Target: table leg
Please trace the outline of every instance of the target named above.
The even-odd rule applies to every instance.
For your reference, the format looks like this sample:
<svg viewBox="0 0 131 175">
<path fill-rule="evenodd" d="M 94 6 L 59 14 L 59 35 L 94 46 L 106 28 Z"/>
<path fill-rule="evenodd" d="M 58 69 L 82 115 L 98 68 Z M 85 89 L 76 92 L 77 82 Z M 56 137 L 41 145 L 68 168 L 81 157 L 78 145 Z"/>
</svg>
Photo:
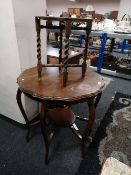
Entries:
<svg viewBox="0 0 131 175">
<path fill-rule="evenodd" d="M 101 98 L 102 94 L 103 93 L 99 93 L 96 98 L 95 102 L 94 106 L 95 104 L 95 108 L 96 108 Z"/>
<path fill-rule="evenodd" d="M 27 142 L 29 141 L 30 127 L 29 121 L 26 114 L 22 104 L 21 96 L 22 92 L 18 87 L 16 98 L 17 99 L 17 103 L 22 114 L 25 120 L 28 131 L 27 132 L 26 138 Z"/>
<path fill-rule="evenodd" d="M 88 138 L 90 135 L 91 131 L 95 118 L 95 109 L 94 100 L 93 102 L 94 98 L 90 97 L 92 98 L 88 99 L 87 104 L 88 102 L 89 112 L 89 120 L 88 120 L 86 128 L 82 136 L 82 155 L 84 158 L 85 148 L 85 143 Z"/>
<path fill-rule="evenodd" d="M 41 105 L 40 120 L 41 129 L 45 144 L 46 151 L 45 158 L 45 163 L 48 164 L 48 160 L 49 150 L 49 142 L 46 129 L 46 103 L 42 103 Z"/>
</svg>

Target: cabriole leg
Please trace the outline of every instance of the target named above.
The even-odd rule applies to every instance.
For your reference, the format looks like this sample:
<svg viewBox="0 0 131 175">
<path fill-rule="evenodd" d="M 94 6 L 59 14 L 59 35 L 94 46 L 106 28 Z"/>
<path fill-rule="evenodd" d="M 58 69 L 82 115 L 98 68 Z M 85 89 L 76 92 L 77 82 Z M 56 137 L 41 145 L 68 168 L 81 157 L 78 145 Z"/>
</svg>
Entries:
<svg viewBox="0 0 131 175">
<path fill-rule="evenodd" d="M 26 139 L 28 143 L 29 140 L 30 130 L 30 126 L 29 121 L 26 114 L 22 104 L 21 96 L 22 92 L 18 87 L 16 98 L 17 99 L 17 103 L 22 114 L 25 120 L 28 131 L 27 132 Z"/>
</svg>

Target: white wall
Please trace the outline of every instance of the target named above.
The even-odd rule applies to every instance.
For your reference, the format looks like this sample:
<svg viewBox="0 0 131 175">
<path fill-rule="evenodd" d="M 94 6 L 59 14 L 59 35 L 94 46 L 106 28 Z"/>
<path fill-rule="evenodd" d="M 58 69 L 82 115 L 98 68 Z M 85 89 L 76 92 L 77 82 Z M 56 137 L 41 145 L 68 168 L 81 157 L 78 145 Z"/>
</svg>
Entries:
<svg viewBox="0 0 131 175">
<path fill-rule="evenodd" d="M 67 11 L 68 8 L 75 7 L 79 7 L 85 9 L 87 5 L 91 4 L 93 5 L 96 12 L 96 13 L 100 13 L 103 14 L 107 12 L 115 10 L 119 10 L 119 8 L 120 0 L 82 0 L 78 3 L 79 2 L 71 2 L 67 0 L 47 0 L 47 8 L 48 12 L 52 13 L 52 15 L 57 16 L 59 16 L 62 12 L 63 11 Z"/>
<path fill-rule="evenodd" d="M 37 45 L 36 39 L 35 20 L 35 16 L 44 16 L 46 12 L 46 1 L 44 0 L 12 0 L 13 4 L 14 13 L 16 32 L 18 45 L 19 51 L 20 64 L 21 68 L 22 71 L 26 69 L 37 65 L 37 49 L 36 45 Z M 29 118 L 32 119 L 38 112 L 38 103 L 26 97 L 24 97 L 25 99 L 25 108 Z M 42 31 L 42 50 L 45 54 L 46 56 L 46 38 L 45 36 L 46 32 L 44 31 Z M 45 62 L 46 58 L 47 57 L 42 57 L 42 62 Z"/>
<path fill-rule="evenodd" d="M 36 39 L 35 20 L 35 16 L 44 16 L 46 11 L 46 0 L 12 0 L 13 4 L 14 14 L 16 31 L 18 44 L 19 49 L 20 59 L 21 69 L 24 70 L 32 66 L 36 66 L 37 62 L 37 53 L 36 44 L 37 46 Z M 44 37 L 45 39 L 41 41 L 43 41 L 43 47 L 42 49 L 45 53 L 46 51 L 46 38 L 44 35 L 45 35 L 45 32 L 42 32 L 42 37 Z"/>
<path fill-rule="evenodd" d="M 122 19 L 122 16 L 125 14 L 129 15 L 130 14 L 131 16 L 131 0 L 121 0 L 120 3 L 120 8 L 118 16 L 118 19 Z"/>
<path fill-rule="evenodd" d="M 46 5 L 46 0 L 5 0 L 0 2 L 0 20 L 1 24 L 0 25 L 0 113 L 12 119 L 21 123 L 25 123 L 16 102 L 16 97 L 17 87 L 16 80 L 20 73 L 22 71 L 37 64 L 36 41 L 35 20 L 35 16 L 40 15 L 45 15 Z M 31 119 L 35 116 L 38 111 L 38 104 L 34 102 L 27 98 L 23 97 L 23 102 L 27 113 L 29 118 Z M 45 54 L 46 50 L 45 44 L 43 44 L 43 51 Z M 44 40 L 46 39 L 46 36 L 43 36 Z"/>
<path fill-rule="evenodd" d="M 15 97 L 17 89 L 16 78 L 20 73 L 20 66 L 18 49 L 16 36 L 13 13 L 12 2 L 11 0 L 5 0 L 1 2 L 0 3 L 0 113 L 11 118 L 15 120 L 17 117 L 17 121 L 22 122 L 24 122 L 20 112 L 17 106 Z"/>
</svg>

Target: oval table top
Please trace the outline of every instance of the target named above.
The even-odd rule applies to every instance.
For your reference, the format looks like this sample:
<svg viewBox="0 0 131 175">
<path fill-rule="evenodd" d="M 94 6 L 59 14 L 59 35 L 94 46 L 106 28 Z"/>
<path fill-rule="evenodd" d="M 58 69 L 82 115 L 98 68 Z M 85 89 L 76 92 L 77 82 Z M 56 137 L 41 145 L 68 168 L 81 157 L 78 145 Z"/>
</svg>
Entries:
<svg viewBox="0 0 131 175">
<path fill-rule="evenodd" d="M 21 73 L 17 80 L 19 87 L 20 88 L 22 92 L 29 94 L 33 96 L 44 100 L 63 101 L 71 102 L 88 98 L 89 97 L 94 96 L 101 92 L 105 84 L 103 78 L 98 74 L 88 68 L 87 69 L 86 73 L 84 78 L 81 78 L 81 68 L 68 68 L 68 77 L 67 86 L 63 88 L 62 73 L 59 73 L 59 68 L 57 67 L 47 67 L 43 68 L 41 80 L 38 80 L 38 78 L 37 67 L 35 67 L 33 68 L 28 69 Z"/>
</svg>

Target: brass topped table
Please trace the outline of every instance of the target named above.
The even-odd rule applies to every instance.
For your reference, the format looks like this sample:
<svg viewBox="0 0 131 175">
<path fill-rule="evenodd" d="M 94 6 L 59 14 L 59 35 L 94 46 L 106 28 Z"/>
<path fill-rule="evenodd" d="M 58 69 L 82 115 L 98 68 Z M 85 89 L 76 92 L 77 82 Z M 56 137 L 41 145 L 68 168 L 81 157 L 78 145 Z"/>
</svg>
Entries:
<svg viewBox="0 0 131 175">
<path fill-rule="evenodd" d="M 21 94 L 23 93 L 32 99 L 41 103 L 40 122 L 43 136 L 45 141 L 46 151 L 46 163 L 48 162 L 49 144 L 50 140 L 47 135 L 46 128 L 46 115 L 47 106 L 52 104 L 57 106 L 58 105 L 63 105 L 67 107 L 61 108 L 54 108 L 59 111 L 59 116 L 63 108 L 63 114 L 59 119 L 63 117 L 67 118 L 66 117 L 66 113 L 69 123 L 70 127 L 77 136 L 82 142 L 82 151 L 84 148 L 85 142 L 90 134 L 92 126 L 94 122 L 95 116 L 95 109 L 100 99 L 103 88 L 105 84 L 103 78 L 98 74 L 88 69 L 87 70 L 84 78 L 81 78 L 81 68 L 69 68 L 68 71 L 69 72 L 67 86 L 63 87 L 62 75 L 60 73 L 58 67 L 45 67 L 43 70 L 41 80 L 38 80 L 37 68 L 36 67 L 25 70 L 18 78 L 17 81 L 19 87 L 17 93 L 17 101 L 20 109 L 26 122 L 28 129 L 27 140 L 29 140 L 29 133 L 31 124 L 28 119 L 23 107 L 21 99 Z M 87 102 L 89 109 L 89 115 L 88 119 L 76 116 L 72 112 L 69 107 L 74 104 L 80 103 Z M 88 121 L 82 137 L 74 125 L 74 119 L 73 115 L 77 118 L 86 121 Z M 55 114 L 56 111 L 54 111 L 54 116 Z M 52 134 L 50 138 L 54 135 Z"/>
</svg>

